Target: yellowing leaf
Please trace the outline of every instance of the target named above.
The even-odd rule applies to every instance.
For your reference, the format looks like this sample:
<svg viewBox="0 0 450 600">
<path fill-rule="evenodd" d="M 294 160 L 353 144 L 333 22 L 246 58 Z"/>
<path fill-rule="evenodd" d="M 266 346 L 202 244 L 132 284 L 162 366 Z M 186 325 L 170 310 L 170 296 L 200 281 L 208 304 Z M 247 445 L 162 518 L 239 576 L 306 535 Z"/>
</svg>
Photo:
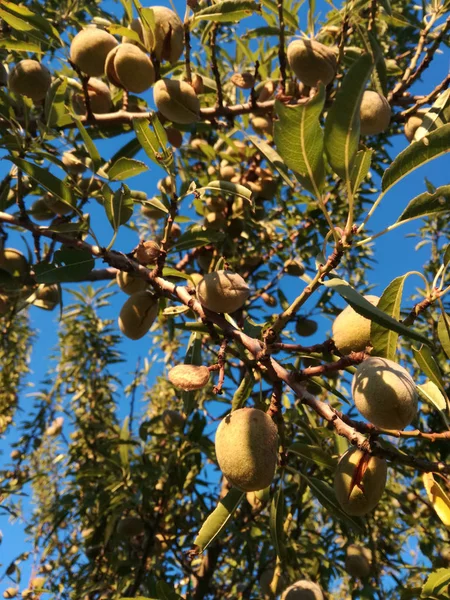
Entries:
<svg viewBox="0 0 450 600">
<path fill-rule="evenodd" d="M 434 478 L 433 473 L 423 473 L 423 483 L 429 499 L 434 509 L 441 520 L 447 527 L 450 527 L 450 498 L 444 490 Z"/>
</svg>

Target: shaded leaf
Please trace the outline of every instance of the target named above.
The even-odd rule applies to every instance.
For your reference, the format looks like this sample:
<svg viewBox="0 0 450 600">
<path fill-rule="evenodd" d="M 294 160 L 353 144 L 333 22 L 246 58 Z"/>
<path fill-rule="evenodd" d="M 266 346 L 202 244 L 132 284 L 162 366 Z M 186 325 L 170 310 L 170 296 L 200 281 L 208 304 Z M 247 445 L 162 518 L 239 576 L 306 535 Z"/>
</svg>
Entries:
<svg viewBox="0 0 450 600">
<path fill-rule="evenodd" d="M 205 229 L 206 230 L 193 231 L 189 231 L 182 234 L 173 247 L 173 250 L 178 251 L 182 251 L 206 245 L 210 243 L 214 243 L 223 240 L 224 235 L 223 232 Z"/>
<path fill-rule="evenodd" d="M 437 99 L 429 110 L 424 115 L 422 123 L 414 134 L 414 141 L 418 141 L 428 134 L 429 132 L 434 130 L 449 122 L 450 120 L 450 89 L 446 89 L 443 93 L 439 95 Z"/>
<path fill-rule="evenodd" d="M 413 347 L 413 353 L 417 363 L 423 372 L 439 389 L 445 396 L 445 390 L 438 364 L 437 364 L 429 347 L 427 346 L 423 346 L 418 350 Z"/>
<path fill-rule="evenodd" d="M 437 331 L 439 340 L 446 355 L 450 360 L 450 318 L 448 314 L 443 311 L 440 316 L 438 322 Z"/>
<path fill-rule="evenodd" d="M 133 159 L 125 157 L 121 157 L 108 169 L 107 174 L 110 180 L 122 181 L 123 180 L 140 174 L 148 170 L 148 167 L 143 162 Z"/>
<path fill-rule="evenodd" d="M 94 259 L 88 250 L 67 248 L 63 248 L 55 252 L 54 256 L 53 263 L 37 263 L 33 268 L 35 272 L 37 283 L 57 283 L 81 281 L 93 270 L 95 262 Z"/>
<path fill-rule="evenodd" d="M 371 165 L 373 150 L 368 148 L 366 148 L 357 152 L 351 174 L 351 181 L 353 193 L 355 194 L 363 181 L 367 176 Z"/>
<path fill-rule="evenodd" d="M 219 501 L 218 505 L 205 521 L 194 541 L 194 545 L 198 546 L 201 551 L 204 551 L 214 540 L 220 533 L 234 513 L 244 496 L 244 492 L 232 487 L 227 495 Z"/>
<path fill-rule="evenodd" d="M 130 195 L 130 191 L 128 187 L 123 184 L 120 189 L 113 193 L 111 191 L 105 184 L 102 189 L 104 200 L 104 207 L 108 220 L 116 233 L 120 226 L 128 222 L 132 215 L 134 203 Z"/>
<path fill-rule="evenodd" d="M 287 168 L 282 159 L 280 155 L 266 142 L 260 138 L 256 136 L 251 135 L 247 135 L 247 137 L 265 157 L 271 166 L 278 171 L 282 178 L 284 182 L 292 188 L 295 186 L 288 172 Z"/>
<path fill-rule="evenodd" d="M 137 139 L 149 158 L 161 167 L 168 167 L 173 161 L 173 153 L 171 149 L 167 147 L 167 136 L 164 128 L 155 115 L 154 119 L 151 121 L 143 119 L 133 119 L 133 125 Z"/>
<path fill-rule="evenodd" d="M 269 519 L 270 533 L 277 556 L 282 560 L 286 557 L 286 550 L 283 538 L 284 538 L 283 524 L 284 518 L 284 494 L 281 485 L 277 490 L 273 498 L 271 503 Z"/>
<path fill-rule="evenodd" d="M 450 185 L 439 186 L 434 192 L 425 192 L 417 196 L 409 202 L 405 209 L 397 220 L 399 222 L 424 216 L 440 212 L 445 212 L 450 211 Z"/>
<path fill-rule="evenodd" d="M 378 323 L 382 326 L 425 344 L 431 343 L 427 338 L 414 330 L 407 327 L 382 311 L 374 306 L 342 279 L 334 278 L 323 282 L 325 286 L 333 289 L 342 296 L 355 311 L 374 322 Z"/>
<path fill-rule="evenodd" d="M 423 165 L 437 157 L 441 156 L 450 151 L 450 123 L 431 132 L 419 141 L 411 144 L 396 157 L 390 166 L 384 173 L 382 180 L 382 189 L 384 193 L 404 177 L 417 168 Z"/>
<path fill-rule="evenodd" d="M 58 199 L 71 206 L 74 206 L 74 201 L 69 184 L 61 180 L 51 173 L 46 169 L 37 166 L 23 159 L 18 158 L 8 157 L 10 161 L 15 164 L 40 185 Z"/>
<path fill-rule="evenodd" d="M 312 445 L 300 442 L 295 442 L 288 447 L 288 452 L 291 452 L 314 463 L 319 466 L 332 470 L 334 470 L 338 461 L 333 458 L 319 446 L 315 445 Z"/>
<path fill-rule="evenodd" d="M 67 87 L 67 81 L 62 79 L 56 79 L 52 83 L 47 95 L 45 106 L 45 118 L 48 127 L 61 127 L 66 125 L 72 121 L 72 117 L 67 110 L 65 99 Z"/>
<path fill-rule="evenodd" d="M 72 119 L 75 120 L 77 126 L 79 130 L 84 143 L 94 166 L 94 171 L 96 172 L 100 166 L 101 161 L 101 157 L 93 141 L 88 132 L 80 120 L 75 115 L 71 115 Z"/>
<path fill-rule="evenodd" d="M 361 99 L 367 82 L 373 67 L 372 58 L 369 54 L 365 54 L 355 61 L 346 75 L 326 118 L 324 140 L 326 153 L 330 164 L 334 172 L 345 181 L 350 181 L 359 141 L 360 129 L 360 109 Z"/>
<path fill-rule="evenodd" d="M 325 181 L 325 165 L 323 157 L 323 131 L 320 125 L 320 117 L 323 110 L 325 99 L 325 88 L 321 83 L 319 89 L 314 97 L 304 104 L 293 106 L 286 106 L 279 101 L 275 101 L 275 109 L 279 119 L 274 126 L 274 141 L 280 155 L 288 167 L 293 170 L 298 179 L 307 190 L 319 197 L 323 189 Z"/>
<path fill-rule="evenodd" d="M 249 369 L 240 383 L 233 396 L 232 401 L 232 411 L 236 410 L 243 407 L 246 401 L 249 397 L 253 388 L 255 381 L 252 373 Z"/>
</svg>

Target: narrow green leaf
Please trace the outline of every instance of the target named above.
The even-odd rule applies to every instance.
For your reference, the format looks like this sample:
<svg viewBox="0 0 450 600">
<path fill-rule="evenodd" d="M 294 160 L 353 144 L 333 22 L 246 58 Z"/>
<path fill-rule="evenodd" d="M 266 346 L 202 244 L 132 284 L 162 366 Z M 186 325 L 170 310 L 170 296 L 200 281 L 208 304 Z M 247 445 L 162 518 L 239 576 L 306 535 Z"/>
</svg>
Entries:
<svg viewBox="0 0 450 600">
<path fill-rule="evenodd" d="M 120 443 L 119 447 L 119 451 L 120 459 L 122 466 L 127 470 L 129 466 L 129 445 L 126 443 L 130 440 L 129 421 L 128 415 L 124 420 L 123 424 L 121 428 L 119 437 L 120 441 L 125 443 Z"/>
<path fill-rule="evenodd" d="M 154 131 L 150 127 L 150 121 L 142 119 L 133 119 L 133 125 L 137 139 L 147 155 L 152 161 L 161 166 L 162 166 L 162 159 L 161 154 L 166 147 L 162 148 L 157 136 Z"/>
<path fill-rule="evenodd" d="M 395 184 L 411 172 L 437 157 L 441 156 L 450 151 L 450 123 L 431 132 L 425 137 L 418 141 L 411 144 L 397 156 L 391 165 L 384 173 L 382 180 L 382 190 L 385 192 Z"/>
<path fill-rule="evenodd" d="M 426 376 L 438 387 L 441 392 L 445 395 L 445 389 L 439 367 L 435 360 L 429 347 L 427 346 L 423 346 L 419 349 L 413 348 L 413 353 L 418 365 Z"/>
<path fill-rule="evenodd" d="M 105 184 L 102 189 L 104 197 L 104 207 L 108 220 L 116 233 L 120 226 L 128 222 L 132 215 L 134 203 L 130 195 L 130 191 L 128 187 L 124 185 L 113 194 Z"/>
<path fill-rule="evenodd" d="M 436 213 L 450 211 L 450 185 L 439 186 L 433 193 L 425 192 L 417 196 L 409 202 L 405 209 L 397 220 L 397 222 L 401 222 L 407 220 L 421 217 Z"/>
<path fill-rule="evenodd" d="M 284 20 L 286 25 L 293 29 L 295 33 L 298 29 L 298 18 L 291 12 L 284 7 L 283 12 Z M 278 7 L 276 2 L 272 0 L 261 0 L 261 4 L 269 11 L 278 17 Z"/>
<path fill-rule="evenodd" d="M 128 158 L 123 157 L 120 158 L 108 169 L 107 174 L 110 180 L 122 181 L 123 180 L 140 174 L 148 170 L 148 167 L 143 162 Z"/>
<path fill-rule="evenodd" d="M 390 0 L 380 0 L 380 3 L 381 5 L 389 16 L 393 15 L 392 14 L 392 10 L 390 2 Z"/>
<path fill-rule="evenodd" d="M 429 339 L 404 325 L 374 306 L 346 282 L 338 278 L 334 278 L 323 282 L 323 285 L 332 289 L 341 295 L 355 311 L 374 322 L 378 323 L 382 326 L 393 330 L 412 339 L 419 341 L 423 344 L 430 344 Z"/>
<path fill-rule="evenodd" d="M 215 243 L 223 240 L 224 236 L 223 232 L 211 230 L 201 230 L 195 231 L 186 231 L 177 241 L 177 243 L 173 246 L 173 250 L 178 252 L 188 250 L 192 248 L 200 247 L 211 243 Z"/>
<path fill-rule="evenodd" d="M 272 540 L 277 555 L 282 561 L 286 556 L 286 550 L 284 542 L 284 533 L 283 529 L 284 515 L 284 494 L 281 485 L 277 490 L 272 500 L 270 510 L 269 520 L 270 532 Z"/>
<path fill-rule="evenodd" d="M 292 169 L 303 186 L 317 197 L 321 194 L 325 181 L 325 165 L 323 157 L 323 133 L 320 123 L 320 117 L 323 110 L 325 99 L 325 88 L 321 83 L 317 94 L 304 104 L 291 107 L 285 105 L 278 101 L 275 102 L 275 109 L 279 119 L 275 122 L 274 133 L 274 142 L 281 157 L 289 168 Z"/>
<path fill-rule="evenodd" d="M 65 100 L 67 87 L 67 79 L 56 79 L 52 83 L 45 102 L 45 118 L 48 127 L 62 127 L 72 122 L 72 118 L 67 109 Z"/>
<path fill-rule="evenodd" d="M 53 263 L 39 263 L 33 266 L 33 270 L 35 271 L 37 283 L 58 283 L 82 281 L 93 269 L 95 263 L 94 259 L 88 250 L 75 249 L 69 248 L 64 248 L 55 252 L 54 256 Z"/>
<path fill-rule="evenodd" d="M 448 244 L 444 253 L 443 262 L 444 266 L 446 266 L 450 261 L 450 244 Z"/>
<path fill-rule="evenodd" d="M 58 199 L 73 207 L 75 203 L 68 183 L 64 182 L 51 173 L 46 169 L 37 166 L 23 159 L 11 157 L 7 158 L 45 189 L 52 194 Z"/>
<path fill-rule="evenodd" d="M 443 93 L 439 95 L 437 99 L 423 117 L 422 123 L 416 131 L 414 135 L 414 141 L 418 141 L 430 132 L 450 122 L 450 89 L 446 89 Z"/>
<path fill-rule="evenodd" d="M 351 174 L 351 181 L 353 193 L 354 194 L 357 192 L 361 184 L 366 177 L 369 171 L 371 165 L 373 150 L 368 148 L 366 148 L 357 152 Z"/>
<path fill-rule="evenodd" d="M 146 206 L 151 206 L 156 208 L 164 213 L 168 214 L 169 210 L 168 209 L 162 202 L 155 198 L 140 202 L 141 205 L 145 207 Z"/>
<path fill-rule="evenodd" d="M 334 470 L 338 461 L 332 457 L 325 451 L 321 447 L 316 445 L 312 445 L 300 442 L 293 442 L 288 448 L 288 452 L 291 452 L 301 457 L 314 463 L 320 467 L 323 467 L 327 469 Z"/>
<path fill-rule="evenodd" d="M 252 373 L 249 369 L 245 375 L 235 392 L 232 399 L 232 411 L 236 410 L 243 407 L 246 401 L 249 397 L 253 388 L 255 381 Z"/>
<path fill-rule="evenodd" d="M 439 340 L 446 355 L 450 360 L 450 316 L 443 311 L 440 316 L 438 322 L 437 331 Z"/>
<path fill-rule="evenodd" d="M 350 180 L 357 151 L 360 133 L 360 107 L 362 95 L 373 68 L 372 56 L 365 54 L 355 61 L 346 75 L 326 118 L 324 140 L 326 153 L 330 164 L 334 172 L 345 181 Z"/>
<path fill-rule="evenodd" d="M 63 46 L 64 44 L 57 29 L 51 23 L 48 19 L 41 15 L 33 12 L 27 7 L 21 4 L 16 4 L 7 0 L 2 0 L 2 4 L 9 12 L 14 14 L 20 18 L 22 18 L 41 31 L 45 35 L 50 37 L 58 41 L 59 45 Z"/>
<path fill-rule="evenodd" d="M 132 0 L 120 0 L 121 3 L 125 11 L 127 18 L 128 21 L 131 21 L 133 17 L 133 4 Z"/>
<path fill-rule="evenodd" d="M 374 355 L 386 358 L 390 360 L 395 360 L 398 336 L 398 332 L 386 328 L 372 321 L 371 326 L 370 340 L 374 348 Z M 408 275 L 404 275 L 396 278 L 386 287 L 381 296 L 377 307 L 382 311 L 399 322 L 402 297 L 403 293 L 404 283 Z"/>
<path fill-rule="evenodd" d="M 220 533 L 230 519 L 240 503 L 244 496 L 244 492 L 232 487 L 227 495 L 219 501 L 218 505 L 208 517 L 201 528 L 193 543 L 203 552 L 214 540 Z"/>
<path fill-rule="evenodd" d="M 224 0 L 202 9 L 195 13 L 194 18 L 195 21 L 202 20 L 217 22 L 235 22 L 250 16 L 254 13 L 261 13 L 261 5 L 253 0 Z"/>
<path fill-rule="evenodd" d="M 376 90 L 380 95 L 387 96 L 387 70 L 383 51 L 373 31 L 368 31 L 367 34 L 375 63 L 372 78 L 375 84 Z"/>
<path fill-rule="evenodd" d="M 201 193 L 207 191 L 211 191 L 221 193 L 227 193 L 251 202 L 252 195 L 252 191 L 248 188 L 240 184 L 232 183 L 228 181 L 215 180 L 210 182 L 205 186 L 197 189 L 196 192 Z"/>
<path fill-rule="evenodd" d="M 173 588 L 166 582 L 162 581 L 158 581 L 156 585 L 156 591 L 158 596 L 158 600 L 183 600 L 183 598 L 175 592 Z"/>
<path fill-rule="evenodd" d="M 289 174 L 288 170 L 281 157 L 266 141 L 256 136 L 246 134 L 246 136 L 253 144 L 265 157 L 269 163 L 281 176 L 284 182 L 292 188 L 294 188 L 294 184 Z"/>
<path fill-rule="evenodd" d="M 446 409 L 446 401 L 444 396 L 437 385 L 431 380 L 427 380 L 424 384 L 418 385 L 417 388 L 420 394 L 426 401 L 430 403 L 441 412 Z"/>
<path fill-rule="evenodd" d="M 80 120 L 75 115 L 71 115 L 72 119 L 75 121 L 90 157 L 93 163 L 94 167 L 94 171 L 96 172 L 100 166 L 101 162 L 101 157 L 94 142 L 93 141 L 88 132 Z"/>
<path fill-rule="evenodd" d="M 450 568 L 442 568 L 430 574 L 422 588 L 421 598 L 448 598 L 448 591 L 450 584 Z"/>
<path fill-rule="evenodd" d="M 43 49 L 40 44 L 28 41 L 24 41 L 12 39 L 8 37 L 3 37 L 0 41 L 0 49 L 6 49 L 12 51 L 23 52 L 27 52 L 39 54 L 45 54 L 47 49 Z"/>
</svg>

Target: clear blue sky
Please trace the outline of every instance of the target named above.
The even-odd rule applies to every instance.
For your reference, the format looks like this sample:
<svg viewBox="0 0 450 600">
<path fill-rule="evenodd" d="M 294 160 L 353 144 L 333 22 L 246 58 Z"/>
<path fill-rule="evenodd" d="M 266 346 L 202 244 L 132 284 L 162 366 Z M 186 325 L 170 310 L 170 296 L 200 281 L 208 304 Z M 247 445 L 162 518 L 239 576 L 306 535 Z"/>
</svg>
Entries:
<svg viewBox="0 0 450 600">
<path fill-rule="evenodd" d="M 370 275 L 371 283 L 376 285 L 374 293 L 379 294 L 393 278 L 413 269 L 419 269 L 428 256 L 428 246 L 416 252 L 414 248 L 417 240 L 404 237 L 407 233 L 416 231 L 420 222 L 413 222 L 376 241 L 376 263 Z M 424 177 L 428 178 L 435 186 L 448 184 L 448 155 L 430 163 L 395 186 L 386 197 L 370 223 L 370 228 L 377 232 L 394 221 L 412 197 L 425 190 Z M 30 308 L 31 325 L 41 332 L 34 346 L 31 365 L 33 372 L 28 380 L 36 385 L 44 377 L 49 366 L 48 355 L 57 342 L 58 312 L 49 313 L 35 308 Z M 1 561 L 4 566 L 20 552 L 25 549 L 23 527 L 17 523 L 11 526 L 3 516 L 0 520 L 0 529 L 3 533 L 3 542 L 0 548 Z M 125 375 L 134 371 L 138 357 L 146 357 L 152 340 L 147 336 L 143 339 L 135 342 L 123 338 L 122 347 L 126 362 L 116 367 L 118 373 Z M 430 90 L 440 81 L 448 70 L 449 54 L 447 49 L 432 64 L 425 74 L 423 82 L 416 85 L 417 90 Z M 150 170 L 144 174 L 127 181 L 131 188 L 146 190 L 149 197 L 156 191 L 156 183 L 163 174 L 154 164 L 149 164 Z M 100 242 L 106 245 L 112 236 L 112 231 L 104 216 L 102 207 L 92 202 L 92 222 L 100 224 L 95 229 L 100 233 Z M 117 238 L 115 248 L 129 252 L 137 243 L 137 235 L 124 228 Z M 104 311 L 104 317 L 116 318 L 124 299 L 123 294 L 118 293 L 113 299 L 110 307 Z M 323 341 L 330 329 L 330 321 L 321 318 L 319 330 L 313 338 L 308 338 L 312 343 Z M 110 141 L 97 142 L 98 147 L 106 159 L 120 146 L 115 138 L 112 150 Z M 13 439 L 13 434 L 5 440 L 0 440 L 0 462 L 9 462 L 9 444 Z M 407 146 L 408 142 L 402 134 L 392 139 L 391 155 L 394 155 Z M 285 289 L 289 296 L 298 294 L 300 282 L 289 276 Z M 23 243 L 18 235 L 12 235 L 8 244 L 23 249 Z M 117 407 L 121 419 L 128 413 L 128 402 L 124 402 Z M 306 2 L 300 12 L 300 26 L 306 25 Z M 323 1 L 317 3 L 318 11 L 324 15 L 329 6 Z M 10 164 L 0 163 L 0 178 L 4 175 Z M 119 3 L 105 2 L 108 7 L 114 6 L 116 11 L 122 11 Z M 175 5 L 181 15 L 185 5 L 177 0 Z M 24 396 L 21 402 L 24 410 L 30 401 Z M 143 95 L 151 103 L 152 94 L 150 90 Z M 70 294 L 66 293 L 63 301 L 67 304 L 71 302 Z M 135 158 L 148 162 L 143 152 Z M 409 290 L 415 286 L 417 282 L 411 281 Z M 157 372 L 159 365 L 155 365 L 153 375 Z M 246 21 L 241 27 L 247 27 L 250 21 Z M 4 589 L 0 582 L 0 592 Z M 103 265 L 97 264 L 98 269 Z"/>
</svg>

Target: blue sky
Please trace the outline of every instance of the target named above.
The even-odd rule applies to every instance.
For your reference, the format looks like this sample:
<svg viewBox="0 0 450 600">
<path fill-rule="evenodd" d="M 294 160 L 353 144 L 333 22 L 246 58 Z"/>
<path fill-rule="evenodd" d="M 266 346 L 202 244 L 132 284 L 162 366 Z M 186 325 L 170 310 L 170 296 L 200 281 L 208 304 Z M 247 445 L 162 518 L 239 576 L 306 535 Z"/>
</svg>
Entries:
<svg viewBox="0 0 450 600">
<path fill-rule="evenodd" d="M 406 238 L 406 234 L 416 231 L 420 222 L 416 221 L 376 240 L 376 263 L 370 275 L 370 282 L 375 285 L 374 293 L 379 295 L 387 284 L 394 278 L 410 270 L 419 270 L 428 257 L 428 247 L 415 251 L 416 239 Z M 448 184 L 448 155 L 430 163 L 403 180 L 390 191 L 370 222 L 370 229 L 376 232 L 393 222 L 405 207 L 410 199 L 425 190 L 424 177 L 428 178 L 435 186 Z M 35 308 L 30 309 L 31 326 L 41 331 L 34 346 L 31 365 L 33 372 L 28 380 L 36 385 L 43 379 L 48 368 L 48 355 L 57 342 L 58 312 L 49 313 Z M 0 529 L 3 533 L 3 542 L 0 548 L 1 561 L 5 565 L 25 548 L 23 528 L 20 524 L 9 525 L 5 517 L 0 517 Z M 124 338 L 121 348 L 126 359 L 124 364 L 115 367 L 119 373 L 133 373 L 139 357 L 146 357 L 152 350 L 150 337 L 133 342 Z M 423 82 L 415 85 L 416 91 L 431 90 L 443 77 L 448 70 L 449 54 L 448 50 L 437 57 L 425 74 Z M 131 188 L 147 191 L 149 198 L 156 189 L 156 183 L 163 173 L 152 163 L 148 172 L 127 181 Z M 92 202 L 92 222 L 100 224 L 95 230 L 100 232 L 100 243 L 108 244 L 113 232 L 104 216 L 102 207 Z M 123 228 L 120 232 L 114 247 L 128 252 L 137 244 L 138 239 L 135 233 Z M 125 299 L 124 294 L 118 293 L 113 298 L 110 307 L 103 312 L 103 316 L 115 319 Z M 330 329 L 330 323 L 325 317 L 319 320 L 319 329 L 316 335 L 308 339 L 311 343 L 323 341 Z M 291 277 L 287 277 L 284 289 L 289 297 L 297 295 L 302 283 Z M 9 443 L 15 438 L 13 434 L 5 440 L 0 440 L 0 463 L 9 462 Z M 408 145 L 406 138 L 400 135 L 393 138 L 391 152 L 393 156 Z M 106 158 L 112 154 L 110 141 L 98 141 L 98 148 Z M 15 234 L 10 237 L 9 244 L 20 248 L 24 247 L 19 235 Z M 128 413 L 128 402 L 124 401 L 117 409 L 121 419 Z M 305 25 L 307 2 L 300 10 L 300 24 Z M 325 15 L 328 5 L 324 2 L 317 2 L 318 11 Z M 0 177 L 2 177 L 10 165 L 0 162 Z M 182 15 L 184 5 L 177 0 L 174 5 Z M 121 10 L 119 3 L 105 2 L 108 7 L 113 6 L 117 11 Z M 24 394 L 22 405 L 25 410 L 30 401 Z M 409 280 L 407 289 L 412 290 L 418 282 Z M 65 305 L 71 302 L 71 296 L 65 292 L 64 299 Z M 136 158 L 149 163 L 142 151 Z M 249 20 L 240 24 L 240 28 L 252 26 Z M 151 90 L 143 95 L 151 104 Z M 114 152 L 120 143 L 114 140 Z M 153 375 L 158 372 L 159 366 L 155 365 Z M 0 592 L 4 588 L 0 582 Z M 103 265 L 97 264 L 98 269 Z"/>
</svg>

